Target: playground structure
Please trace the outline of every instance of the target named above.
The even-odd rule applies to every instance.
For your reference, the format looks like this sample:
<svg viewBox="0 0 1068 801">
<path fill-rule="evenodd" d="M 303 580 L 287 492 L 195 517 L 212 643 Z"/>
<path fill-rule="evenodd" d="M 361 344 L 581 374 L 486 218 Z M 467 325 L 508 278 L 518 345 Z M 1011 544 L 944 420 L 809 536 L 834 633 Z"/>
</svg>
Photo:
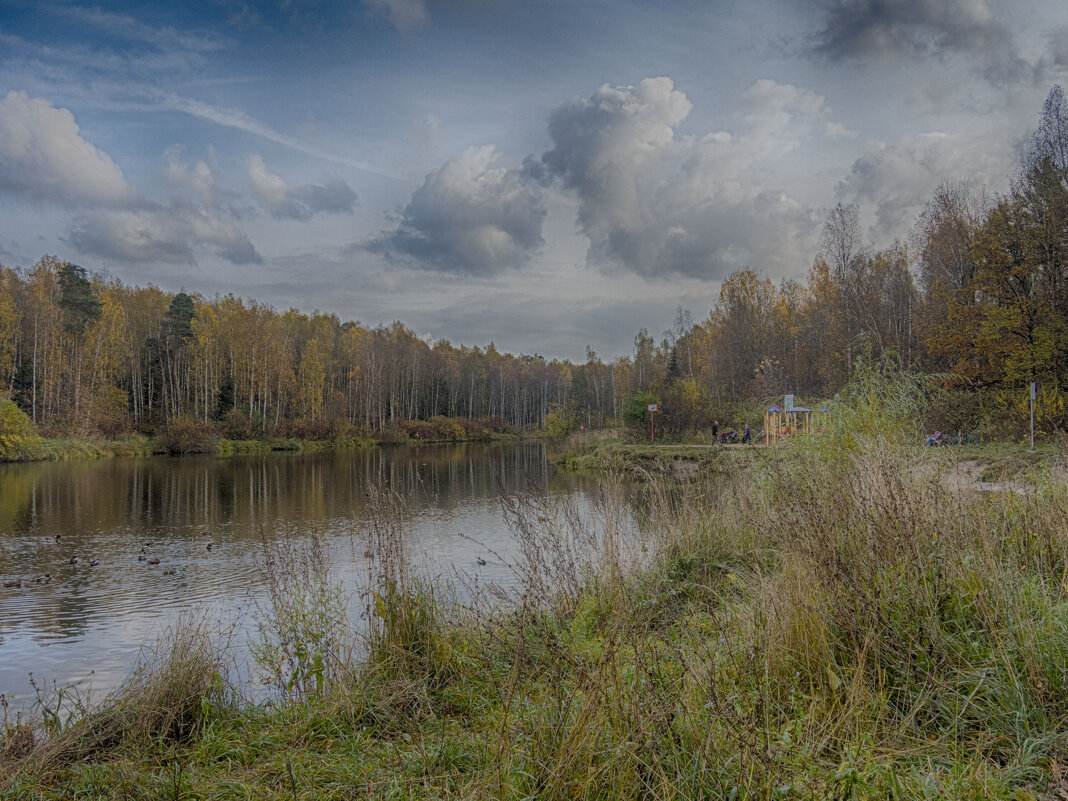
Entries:
<svg viewBox="0 0 1068 801">
<path fill-rule="evenodd" d="M 813 415 L 828 411 L 822 408 L 818 411 L 802 406 L 794 406 L 788 410 L 776 405 L 767 406 L 764 414 L 763 433 L 764 444 L 769 445 L 785 440 L 789 434 L 799 433 L 813 433 Z"/>
</svg>

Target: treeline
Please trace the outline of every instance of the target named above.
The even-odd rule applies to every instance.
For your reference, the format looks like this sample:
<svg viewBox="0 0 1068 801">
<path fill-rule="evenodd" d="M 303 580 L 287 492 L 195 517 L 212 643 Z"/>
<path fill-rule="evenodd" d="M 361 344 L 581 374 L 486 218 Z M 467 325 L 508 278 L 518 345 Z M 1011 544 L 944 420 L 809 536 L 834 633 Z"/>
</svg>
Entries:
<svg viewBox="0 0 1068 801">
<path fill-rule="evenodd" d="M 929 200 L 908 241 L 876 253 L 864 243 L 857 208 L 838 206 L 827 216 L 818 257 L 805 282 L 786 281 L 778 286 L 748 270 L 733 275 L 723 284 L 719 302 L 706 320 L 674 341 L 675 372 L 680 363 L 702 391 L 714 397 L 766 399 L 791 391 L 812 398 L 829 398 L 845 383 L 858 357 L 890 359 L 902 369 L 932 375 L 931 387 L 954 390 L 950 395 L 933 393 L 932 424 L 954 429 L 1021 425 L 1027 418 L 1030 381 L 1037 383 L 1036 421 L 1042 430 L 1064 429 L 1068 423 L 1065 402 L 1068 391 L 1068 108 L 1061 87 L 1053 87 L 1009 193 L 993 198 L 963 184 L 942 183 Z"/>
<path fill-rule="evenodd" d="M 538 426 L 550 404 L 568 404 L 572 381 L 571 364 L 534 356 L 502 354 L 494 347 L 455 347 L 444 341 L 428 343 L 399 322 L 373 329 L 326 314 L 279 313 L 267 305 L 230 296 L 210 300 L 194 294 L 168 294 L 154 287 L 136 288 L 89 273 L 82 268 L 47 256 L 25 272 L 0 267 L 0 383 L 42 429 L 115 434 L 131 428 L 152 432 L 179 418 L 223 422 L 239 435 L 283 434 L 317 437 L 344 423 L 370 431 L 381 431 L 394 424 L 443 416 L 468 419 L 495 419 L 500 426 Z"/>
<path fill-rule="evenodd" d="M 606 363 L 588 348 L 586 362 L 578 363 L 425 340 L 400 323 L 373 328 L 321 313 L 284 312 L 230 295 L 216 299 L 125 285 L 46 255 L 28 271 L 0 267 L 0 387 L 45 431 L 114 434 L 133 429 L 153 433 L 177 420 L 197 420 L 235 438 L 271 435 L 322 437 L 344 425 L 373 433 L 436 418 L 486 420 L 496 427 L 539 427 L 550 417 L 554 429 L 611 426 L 640 416 L 648 399 L 662 402 L 662 430 L 672 436 L 704 427 L 743 403 L 766 402 L 789 392 L 811 399 L 831 397 L 846 382 L 858 358 L 879 360 L 903 371 L 926 371 L 945 390 L 933 407 L 934 424 L 950 429 L 1013 425 L 1026 419 L 1028 382 L 1038 384 L 1036 415 L 1040 430 L 1065 429 L 1068 388 L 1068 110 L 1061 87 L 1052 89 L 1010 192 L 993 199 L 966 185 L 943 183 L 927 203 L 910 240 L 878 252 L 865 243 L 857 207 L 838 205 L 826 218 L 819 255 L 805 280 L 774 283 L 750 268 L 730 275 L 708 317 L 697 324 L 681 307 L 671 329 L 658 338 L 639 330 L 631 354 Z"/>
</svg>

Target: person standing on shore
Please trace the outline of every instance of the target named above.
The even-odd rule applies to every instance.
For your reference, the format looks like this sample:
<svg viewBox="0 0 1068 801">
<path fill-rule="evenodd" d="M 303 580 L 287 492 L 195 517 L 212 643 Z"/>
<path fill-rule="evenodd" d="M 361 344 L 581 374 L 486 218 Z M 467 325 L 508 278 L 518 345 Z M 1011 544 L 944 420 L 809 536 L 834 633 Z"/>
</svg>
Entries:
<svg viewBox="0 0 1068 801">
<path fill-rule="evenodd" d="M 744 431 L 742 440 L 742 444 L 746 444 L 750 443 L 751 439 L 751 432 L 750 428 L 747 423 L 744 428 Z"/>
<path fill-rule="evenodd" d="M 714 420 L 712 425 L 712 429 L 713 441 L 714 444 L 718 442 L 718 434 L 719 430 L 718 421 Z"/>
</svg>

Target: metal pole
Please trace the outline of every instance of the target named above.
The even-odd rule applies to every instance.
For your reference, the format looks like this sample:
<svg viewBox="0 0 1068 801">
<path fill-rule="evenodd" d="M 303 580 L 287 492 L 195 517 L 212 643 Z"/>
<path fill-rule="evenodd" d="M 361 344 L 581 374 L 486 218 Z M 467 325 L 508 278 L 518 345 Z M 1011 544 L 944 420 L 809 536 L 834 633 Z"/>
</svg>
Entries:
<svg viewBox="0 0 1068 801">
<path fill-rule="evenodd" d="M 1031 450 L 1034 450 L 1034 409 L 1036 393 L 1036 385 L 1033 380 L 1030 384 L 1030 444 Z"/>
<path fill-rule="evenodd" d="M 655 412 L 650 412 L 650 419 L 651 429 L 650 440 L 651 444 L 654 443 L 654 426 Z"/>
</svg>

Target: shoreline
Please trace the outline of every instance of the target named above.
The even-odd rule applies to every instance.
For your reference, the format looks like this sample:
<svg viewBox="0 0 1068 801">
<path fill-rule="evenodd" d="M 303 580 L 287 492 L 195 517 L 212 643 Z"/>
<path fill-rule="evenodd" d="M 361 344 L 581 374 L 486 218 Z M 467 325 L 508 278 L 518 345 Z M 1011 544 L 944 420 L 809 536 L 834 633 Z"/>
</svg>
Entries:
<svg viewBox="0 0 1068 801">
<path fill-rule="evenodd" d="M 1067 743 L 1063 627 L 1068 624 L 1068 589 L 1059 581 L 1068 551 L 1063 471 L 1040 478 L 1034 494 L 1000 493 L 996 502 L 948 485 L 937 471 L 915 469 L 931 453 L 872 443 L 852 450 L 783 448 L 779 458 L 732 459 L 726 480 L 666 482 L 652 470 L 639 490 L 654 526 L 648 563 L 633 565 L 544 505 L 536 496 L 515 507 L 516 519 L 534 545 L 528 588 L 516 606 L 495 612 L 453 608 L 446 593 L 381 564 L 380 585 L 369 605 L 365 659 L 353 660 L 328 605 L 318 607 L 317 590 L 299 596 L 298 629 L 279 617 L 275 642 L 293 657 L 278 674 L 279 701 L 267 707 L 248 704 L 218 679 L 219 654 L 194 631 L 176 632 L 114 697 L 76 722 L 13 726 L 0 741 L 0 764 L 10 771 L 0 786 L 11 798 L 30 800 L 45 787 L 103 800 L 116 788 L 135 797 L 240 797 L 255 788 L 259 797 L 549 798 L 720 797 L 798 798 L 1042 798 L 1066 786 L 1057 761 Z M 384 555 L 401 542 L 401 532 L 379 527 Z M 601 524 L 608 527 L 622 509 L 618 499 Z"/>
<path fill-rule="evenodd" d="M 210 441 L 194 449 L 175 452 L 162 447 L 152 438 L 142 435 L 132 435 L 111 439 L 89 437 L 85 438 L 40 438 L 38 442 L 31 444 L 32 452 L 23 458 L 11 459 L 0 458 L 0 464 L 23 464 L 81 459 L 90 460 L 117 458 L 145 458 L 163 456 L 210 456 L 225 457 L 250 454 L 338 452 L 380 447 L 402 447 L 477 443 L 514 442 L 544 438 L 540 433 L 495 433 L 487 437 L 435 439 L 385 437 L 347 438 L 325 440 L 294 438 L 281 438 L 233 440 L 222 437 L 212 437 Z"/>
</svg>

